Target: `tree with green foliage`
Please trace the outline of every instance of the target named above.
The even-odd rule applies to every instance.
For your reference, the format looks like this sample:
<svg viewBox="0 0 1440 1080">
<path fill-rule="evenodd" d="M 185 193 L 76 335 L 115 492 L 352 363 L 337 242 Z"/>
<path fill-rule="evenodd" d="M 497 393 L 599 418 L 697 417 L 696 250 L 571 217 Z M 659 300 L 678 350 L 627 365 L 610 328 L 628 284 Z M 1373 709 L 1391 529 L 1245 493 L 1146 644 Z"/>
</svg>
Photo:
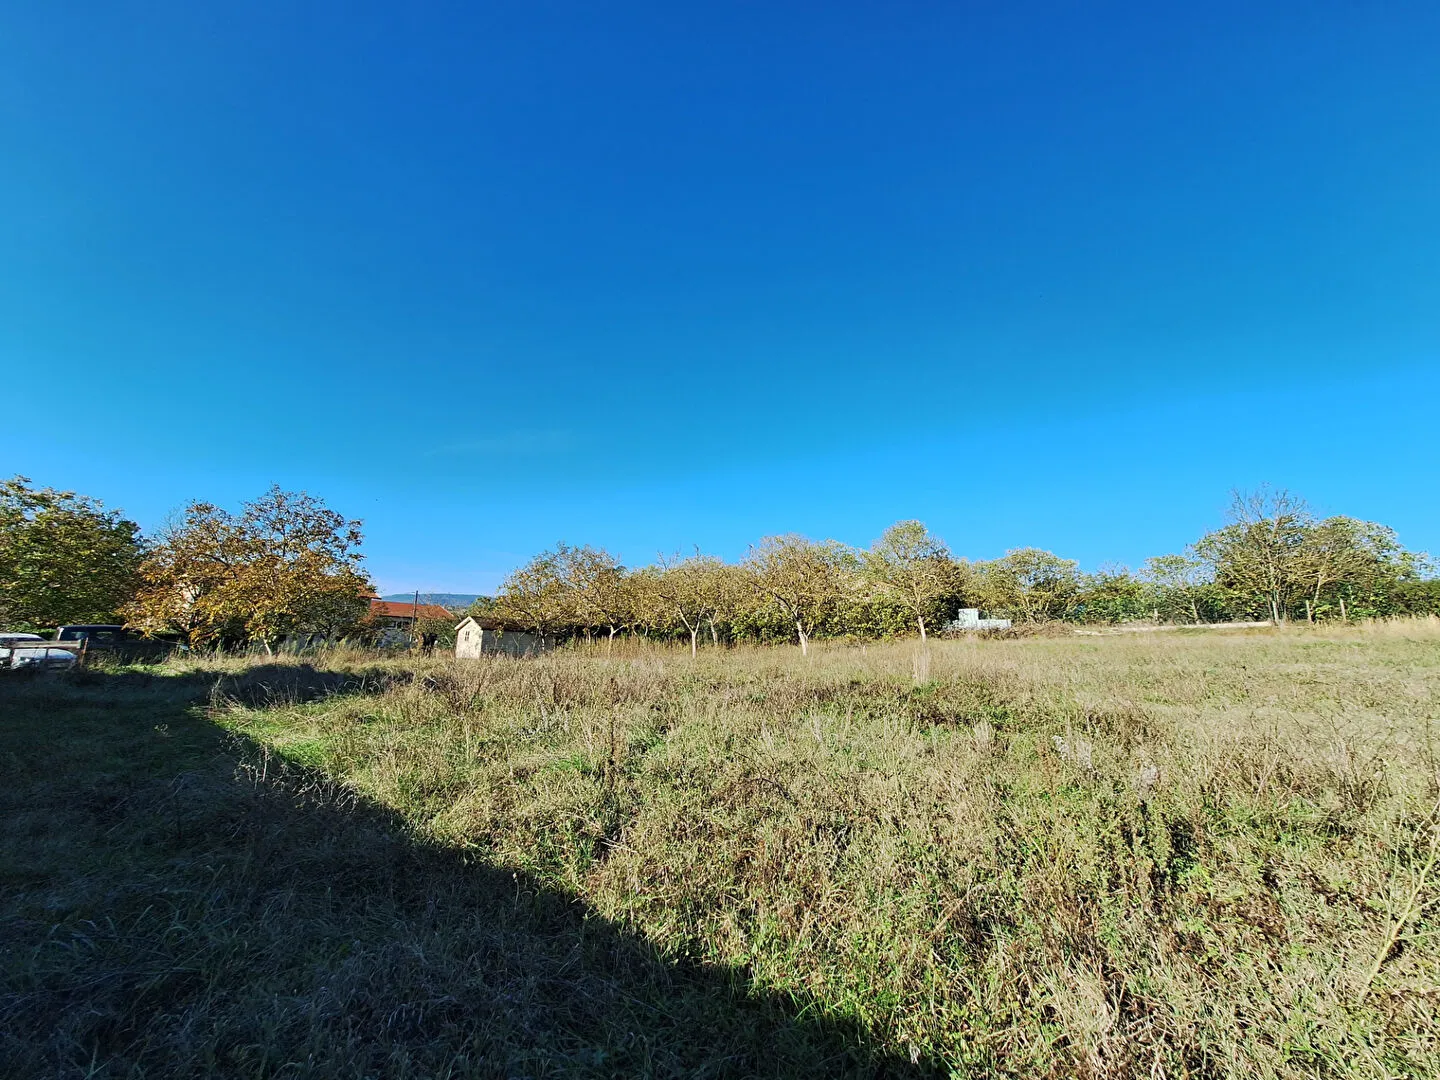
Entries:
<svg viewBox="0 0 1440 1080">
<path fill-rule="evenodd" d="M 1147 597 L 1145 585 L 1125 567 L 1106 565 L 1093 574 L 1082 575 L 1073 602 L 1073 616 L 1079 621 L 1089 623 L 1119 623 L 1145 617 L 1150 613 L 1146 605 Z"/>
<path fill-rule="evenodd" d="M 632 571 L 626 575 L 625 584 L 628 605 L 632 614 L 631 630 L 646 638 L 662 633 L 670 627 L 673 615 L 661 594 L 659 586 L 660 568 L 655 566 L 645 566 Z"/>
<path fill-rule="evenodd" d="M 857 568 L 855 555 L 836 541 L 816 542 L 795 534 L 765 537 L 751 549 L 745 565 L 753 593 L 763 601 L 774 605 L 794 630 L 803 655 L 808 655 L 808 648 L 818 626 L 838 607 Z"/>
<path fill-rule="evenodd" d="M 1412 615 L 1440 615 L 1440 577 L 1436 577 L 1432 567 L 1426 562 L 1423 569 L 1396 581 L 1388 595 L 1384 597 L 1384 610 L 1379 612 L 1360 612 L 1357 614 Z"/>
<path fill-rule="evenodd" d="M 1415 573 L 1393 530 L 1386 526 L 1337 515 L 1308 527 L 1296 555 L 1295 574 L 1305 589 L 1303 600 L 1307 621 L 1314 622 L 1319 615 L 1336 610 L 1343 620 L 1358 602 L 1363 610 L 1376 608 L 1376 602 L 1393 591 L 1398 582 Z"/>
<path fill-rule="evenodd" d="M 1234 492 L 1229 513 L 1229 524 L 1201 538 L 1195 545 L 1196 552 L 1212 569 L 1216 581 L 1244 607 L 1253 610 L 1257 605 L 1275 626 L 1286 622 L 1295 595 L 1305 588 L 1307 579 L 1304 564 L 1305 542 L 1315 521 L 1305 501 L 1282 489 L 1263 488 L 1253 493 Z"/>
<path fill-rule="evenodd" d="M 906 608 L 917 627 L 922 643 L 927 639 L 926 619 L 939 599 L 954 590 L 960 572 L 944 542 L 930 533 L 924 524 L 917 520 L 899 521 L 889 527 L 860 558 L 865 577 L 878 588 L 894 597 Z"/>
<path fill-rule="evenodd" d="M 431 647 L 452 651 L 456 643 L 456 625 L 464 616 L 456 613 L 455 609 L 434 602 L 433 596 L 428 601 L 425 595 L 421 593 L 420 600 L 423 613 L 417 612 L 417 616 L 413 624 L 413 632 L 422 644 L 428 641 Z M 441 608 L 447 613 L 443 616 L 432 614 L 427 609 L 427 603 L 430 608 Z"/>
<path fill-rule="evenodd" d="M 1016 548 L 997 560 L 975 564 L 953 559 L 942 541 L 917 520 L 896 522 L 863 553 L 828 540 L 822 545 L 798 536 L 766 537 L 739 566 L 711 557 L 660 559 L 658 565 L 628 571 L 603 549 L 557 545 L 512 574 L 491 613 L 541 633 L 583 634 L 587 640 L 600 628 L 608 629 L 610 641 L 627 627 L 644 636 L 688 637 L 693 654 L 706 627 L 717 646 L 723 633 L 732 640 L 798 640 L 803 653 L 817 637 L 885 638 L 917 630 L 923 642 L 959 600 L 1030 625 L 1058 620 L 1115 623 L 1151 616 L 1196 623 L 1262 614 L 1280 622 L 1289 617 L 1373 616 L 1436 610 L 1440 593 L 1425 557 L 1405 552 L 1387 527 L 1340 516 L 1317 522 L 1298 498 L 1264 489 L 1255 495 L 1236 495 L 1225 527 L 1203 538 L 1184 553 L 1154 557 L 1139 575 L 1117 566 L 1082 574 L 1076 562 L 1036 548 Z"/>
<path fill-rule="evenodd" d="M 626 586 L 626 569 L 607 551 L 585 545 L 574 547 L 560 543 L 554 554 L 554 564 L 570 609 L 570 621 L 582 629 L 588 638 L 594 629 L 603 627 L 608 630 L 608 642 L 612 645 L 617 632 L 629 624 L 633 617 L 630 591 Z"/>
<path fill-rule="evenodd" d="M 1046 550 L 1032 548 L 1011 549 L 1003 558 L 980 564 L 975 585 L 976 598 L 991 612 L 1001 612 L 1018 621 L 1032 624 L 1064 618 L 1071 610 L 1080 588 L 1081 581 L 1077 561 L 1064 559 Z"/>
<path fill-rule="evenodd" d="M 145 553 L 137 524 L 91 498 L 49 488 L 34 488 L 27 477 L 18 476 L 0 482 L 0 628 L 30 631 L 67 624 L 114 622 L 138 584 L 137 572 Z"/>
<path fill-rule="evenodd" d="M 563 571 L 556 552 L 545 550 L 507 576 L 494 599 L 494 614 L 545 639 L 568 626 L 573 609 Z"/>
<path fill-rule="evenodd" d="M 654 581 L 655 592 L 671 617 L 678 621 L 688 635 L 693 659 L 698 655 L 698 637 L 706 622 L 710 623 L 713 638 L 718 642 L 715 620 L 730 598 L 725 564 L 718 558 L 697 553 L 688 558 L 660 559 Z"/>
<path fill-rule="evenodd" d="M 1212 583 L 1210 571 L 1203 560 L 1184 554 L 1170 554 L 1150 558 L 1145 562 L 1144 579 L 1150 590 L 1155 607 L 1171 619 L 1181 612 L 1197 625 L 1201 622 L 1200 599 L 1206 587 Z"/>
</svg>

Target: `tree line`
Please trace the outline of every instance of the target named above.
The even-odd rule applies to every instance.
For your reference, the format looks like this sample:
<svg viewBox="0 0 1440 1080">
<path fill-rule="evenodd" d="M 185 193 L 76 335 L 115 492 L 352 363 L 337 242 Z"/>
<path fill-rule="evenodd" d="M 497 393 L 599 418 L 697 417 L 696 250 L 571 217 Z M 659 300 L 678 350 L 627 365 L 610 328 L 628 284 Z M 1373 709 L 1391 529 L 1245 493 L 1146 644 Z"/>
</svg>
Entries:
<svg viewBox="0 0 1440 1080">
<path fill-rule="evenodd" d="M 170 636 L 197 647 L 236 646 L 255 642 L 270 650 L 282 640 L 317 636 L 333 638 L 364 632 L 372 586 L 362 567 L 360 522 L 345 519 L 314 496 L 273 488 L 233 513 L 206 502 L 193 502 L 151 537 L 143 536 L 138 525 L 90 497 L 34 486 L 20 475 L 0 484 L 0 629 L 43 630 L 67 624 L 122 622 L 149 636 Z"/>
<path fill-rule="evenodd" d="M 1087 574 L 1072 560 L 1029 546 L 985 562 L 959 558 L 920 521 L 898 521 L 866 549 L 789 534 L 762 538 L 736 563 L 698 552 L 631 568 L 601 548 L 560 544 L 509 574 L 496 596 L 478 601 L 471 613 L 552 639 L 612 640 L 622 634 L 699 643 L 793 641 L 806 651 L 815 638 L 929 637 L 967 606 L 1026 626 L 1049 622 L 1114 623 L 1143 619 L 1195 623 L 1259 619 L 1276 623 L 1440 613 L 1440 581 L 1428 556 L 1405 550 L 1389 527 L 1348 517 L 1320 518 L 1287 491 L 1235 495 L 1225 524 L 1179 553 L 1153 557 L 1136 571 L 1113 565 Z M 273 488 L 235 513 L 206 502 L 193 502 L 153 535 L 91 497 L 33 486 L 27 478 L 0 481 L 0 630 L 38 630 L 67 624 L 123 621 L 143 633 L 210 647 L 366 636 L 371 583 L 363 568 L 361 523 L 332 511 L 316 496 Z"/>
<path fill-rule="evenodd" d="M 1289 492 L 1267 490 L 1234 496 L 1226 524 L 1179 553 L 1153 557 L 1137 572 L 1116 565 L 1085 574 L 1076 562 L 1030 546 L 984 562 L 958 558 L 919 521 L 898 521 L 865 549 L 790 534 L 763 538 L 736 564 L 698 552 L 628 569 L 602 548 L 562 544 L 533 558 L 506 579 L 496 597 L 479 602 L 472 611 L 543 636 L 612 640 L 620 633 L 687 640 L 693 653 L 701 642 L 794 640 L 804 652 L 816 637 L 877 638 L 916 634 L 923 640 L 969 606 L 1025 626 L 1058 621 L 1107 624 L 1145 619 L 1197 623 L 1260 619 L 1279 623 L 1440 612 L 1440 586 L 1428 556 L 1404 550 L 1389 527 L 1342 516 L 1321 519 Z"/>
</svg>

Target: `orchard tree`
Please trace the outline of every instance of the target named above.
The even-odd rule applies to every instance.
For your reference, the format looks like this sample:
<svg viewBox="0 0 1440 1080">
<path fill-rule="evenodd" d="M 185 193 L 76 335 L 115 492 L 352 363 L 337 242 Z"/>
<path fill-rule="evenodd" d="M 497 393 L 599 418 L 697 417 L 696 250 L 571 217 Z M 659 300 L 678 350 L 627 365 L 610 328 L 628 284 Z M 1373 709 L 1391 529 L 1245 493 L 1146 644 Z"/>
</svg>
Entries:
<svg viewBox="0 0 1440 1080">
<path fill-rule="evenodd" d="M 982 564 L 976 579 L 975 591 L 982 605 L 993 611 L 1005 611 L 1022 622 L 1035 623 L 1063 618 L 1071 609 L 1081 585 L 1078 563 L 1037 548 L 1020 548 L 1009 551 L 1005 557 Z"/>
<path fill-rule="evenodd" d="M 1094 623 L 1119 623 L 1149 614 L 1145 604 L 1146 592 L 1144 584 L 1122 565 L 1108 564 L 1099 568 L 1095 573 L 1082 575 L 1072 608 L 1073 616 L 1080 621 Z"/>
<path fill-rule="evenodd" d="M 706 621 L 710 622 L 713 638 L 719 643 L 714 621 L 729 599 L 727 567 L 720 559 L 697 553 L 688 559 L 676 558 L 659 560 L 658 572 L 654 580 L 654 589 L 667 611 L 689 633 L 692 657 L 698 656 L 698 636 Z"/>
<path fill-rule="evenodd" d="M 849 550 L 835 541 L 816 542 L 795 534 L 766 537 L 752 548 L 745 564 L 751 586 L 756 595 L 776 605 L 795 630 L 803 656 L 808 654 L 808 645 L 818 626 L 837 609 L 847 590 L 848 576 L 853 573 L 855 558 Z"/>
<path fill-rule="evenodd" d="M 137 525 L 95 500 L 66 491 L 32 488 L 29 478 L 18 476 L 0 482 L 0 627 L 50 628 L 68 623 L 112 622 L 133 594 L 138 582 L 137 571 L 145 553 Z"/>
<path fill-rule="evenodd" d="M 346 519 L 309 493 L 284 492 L 277 485 L 234 515 L 209 503 L 191 503 L 180 521 L 167 529 L 141 568 L 142 586 L 127 611 L 130 621 L 146 631 L 183 631 L 196 646 L 238 636 L 259 640 L 268 653 L 284 637 L 303 634 L 338 634 L 357 627 L 368 609 L 367 595 L 374 591 L 362 568 L 360 521 Z"/>
<path fill-rule="evenodd" d="M 238 523 L 247 547 L 247 558 L 239 578 L 244 606 L 249 607 L 246 630 L 268 647 L 283 637 L 301 633 L 335 633 L 358 623 L 368 610 L 368 595 L 374 590 L 363 569 L 361 521 L 347 519 L 326 507 L 321 499 L 303 492 L 288 493 L 275 486 L 264 496 L 246 505 Z"/>
<path fill-rule="evenodd" d="M 1392 529 L 1386 526 L 1337 515 L 1307 528 L 1295 556 L 1295 574 L 1306 593 L 1304 601 L 1308 621 L 1313 622 L 1321 608 L 1337 607 L 1342 619 L 1347 618 L 1347 596 L 1367 598 L 1393 591 L 1396 582 L 1414 575 L 1414 557 L 1405 552 Z"/>
<path fill-rule="evenodd" d="M 453 649 L 456 643 L 456 625 L 464 616 L 458 608 L 442 602 L 445 597 L 420 593 L 418 599 L 420 605 L 412 626 L 412 632 L 424 648 L 428 640 L 430 648 Z M 480 597 L 470 605 L 471 609 L 477 608 L 485 598 Z M 443 615 L 435 613 L 435 609 L 443 611 Z"/>
<path fill-rule="evenodd" d="M 554 556 L 556 570 L 564 586 L 573 622 L 585 629 L 588 636 L 592 627 L 608 628 L 608 644 L 612 647 L 615 634 L 631 622 L 634 612 L 630 592 L 627 588 L 625 568 L 606 551 L 588 546 L 572 547 L 562 543 L 558 545 Z"/>
<path fill-rule="evenodd" d="M 924 524 L 917 520 L 908 520 L 891 525 L 861 558 L 865 576 L 873 583 L 899 600 L 915 622 L 922 642 L 927 639 L 926 615 L 938 600 L 953 590 L 957 579 L 957 567 L 943 541 L 929 533 Z"/>
<path fill-rule="evenodd" d="M 573 606 L 559 558 L 555 552 L 546 551 L 535 556 L 526 564 L 512 572 L 503 582 L 494 602 L 495 613 L 505 620 L 519 624 L 544 639 L 566 626 Z"/>
<path fill-rule="evenodd" d="M 179 518 L 170 520 L 153 541 L 139 572 L 140 586 L 125 612 L 126 621 L 148 635 L 163 632 L 182 634 L 193 647 L 244 638 L 244 620 L 237 611 L 227 610 L 223 590 L 242 555 L 230 517 L 209 503 L 191 503 Z"/>
<path fill-rule="evenodd" d="M 660 583 L 661 571 L 659 567 L 645 566 L 626 575 L 625 584 L 628 605 L 632 614 L 632 627 L 648 638 L 652 632 L 663 631 L 669 628 L 673 621 L 672 610 L 662 594 Z"/>
<path fill-rule="evenodd" d="M 1315 523 L 1306 502 L 1283 489 L 1275 490 L 1264 487 L 1253 493 L 1234 492 L 1226 526 L 1203 537 L 1195 546 L 1197 553 L 1212 568 L 1217 582 L 1245 604 L 1262 604 L 1273 624 L 1282 625 L 1297 594 L 1302 595 L 1308 584 L 1305 553 L 1307 538 Z"/>
<path fill-rule="evenodd" d="M 708 571 L 713 599 L 712 609 L 706 614 L 713 645 L 720 646 L 720 625 L 725 624 L 732 633 L 735 621 L 740 618 L 754 600 L 754 593 L 744 568 L 716 558 L 712 559 Z"/>
<path fill-rule="evenodd" d="M 1143 574 L 1144 580 L 1150 585 L 1158 605 L 1163 605 L 1168 612 L 1179 610 L 1187 612 L 1194 624 L 1200 624 L 1201 620 L 1198 602 L 1203 590 L 1211 583 L 1211 575 L 1205 561 L 1183 553 L 1151 557 L 1146 562 Z"/>
</svg>

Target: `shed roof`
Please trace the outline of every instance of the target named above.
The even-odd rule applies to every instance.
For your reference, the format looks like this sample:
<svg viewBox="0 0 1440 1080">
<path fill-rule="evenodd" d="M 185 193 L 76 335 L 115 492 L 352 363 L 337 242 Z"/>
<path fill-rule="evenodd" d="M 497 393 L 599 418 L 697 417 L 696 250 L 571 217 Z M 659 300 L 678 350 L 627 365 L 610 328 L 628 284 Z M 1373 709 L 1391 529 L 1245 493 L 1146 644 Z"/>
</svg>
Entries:
<svg viewBox="0 0 1440 1080">
<path fill-rule="evenodd" d="M 485 630 L 492 630 L 497 631 L 510 629 L 503 620 L 490 616 L 478 616 L 468 615 L 456 626 L 457 630 L 469 623 L 476 625 Z"/>
</svg>

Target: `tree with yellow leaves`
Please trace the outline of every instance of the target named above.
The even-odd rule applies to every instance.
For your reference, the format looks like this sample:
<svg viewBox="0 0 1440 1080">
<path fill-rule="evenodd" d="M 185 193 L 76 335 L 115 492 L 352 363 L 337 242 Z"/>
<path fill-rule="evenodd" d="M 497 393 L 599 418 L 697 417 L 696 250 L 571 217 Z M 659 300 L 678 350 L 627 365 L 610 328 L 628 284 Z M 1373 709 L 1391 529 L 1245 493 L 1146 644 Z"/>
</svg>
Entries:
<svg viewBox="0 0 1440 1080">
<path fill-rule="evenodd" d="M 139 571 L 143 585 L 125 612 L 130 623 L 148 632 L 183 632 L 194 646 L 249 639 L 259 641 L 268 652 L 284 637 L 315 634 L 333 636 L 355 628 L 368 610 L 367 597 L 373 590 L 362 568 L 360 522 L 346 519 L 309 493 L 284 492 L 277 485 L 234 515 L 209 503 L 191 503 L 180 522 L 166 530 Z"/>
</svg>

